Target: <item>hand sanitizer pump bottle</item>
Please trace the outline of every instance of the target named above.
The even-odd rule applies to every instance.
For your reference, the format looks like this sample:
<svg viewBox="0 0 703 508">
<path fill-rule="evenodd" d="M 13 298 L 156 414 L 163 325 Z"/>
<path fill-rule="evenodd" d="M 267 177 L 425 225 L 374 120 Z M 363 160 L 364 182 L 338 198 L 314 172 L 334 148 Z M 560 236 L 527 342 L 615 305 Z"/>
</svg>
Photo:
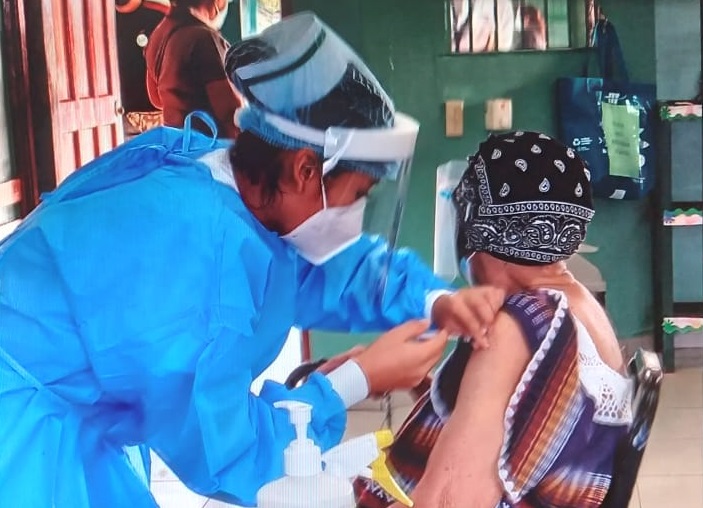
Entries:
<svg viewBox="0 0 703 508">
<path fill-rule="evenodd" d="M 257 495 L 257 508 L 355 508 L 355 502 L 352 484 L 346 479 L 323 472 L 321 451 L 307 435 L 307 427 L 311 420 L 312 406 L 299 402 L 286 401 L 275 404 L 276 407 L 287 409 L 290 413 L 290 419 L 296 430 L 296 437 L 284 452 L 285 476 L 261 488 Z"/>
</svg>

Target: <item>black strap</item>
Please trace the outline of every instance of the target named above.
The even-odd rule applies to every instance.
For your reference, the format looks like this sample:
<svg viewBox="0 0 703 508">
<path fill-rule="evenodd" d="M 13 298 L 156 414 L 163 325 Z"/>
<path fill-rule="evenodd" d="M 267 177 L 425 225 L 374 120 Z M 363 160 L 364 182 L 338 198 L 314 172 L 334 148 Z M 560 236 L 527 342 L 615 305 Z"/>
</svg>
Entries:
<svg viewBox="0 0 703 508">
<path fill-rule="evenodd" d="M 622 49 L 614 25 L 609 21 L 604 19 L 597 22 L 593 30 L 591 44 L 593 49 L 589 53 L 583 73 L 584 77 L 593 77 L 591 70 L 593 60 L 596 59 L 599 74 L 598 77 L 609 79 L 614 79 L 617 77 L 628 83 L 629 79 L 629 73 L 624 58 Z"/>
<path fill-rule="evenodd" d="M 249 87 L 271 80 L 290 73 L 307 63 L 315 54 L 322 45 L 327 35 L 324 29 L 318 35 L 311 46 L 298 58 L 283 68 L 258 76 L 241 80 Z"/>
</svg>

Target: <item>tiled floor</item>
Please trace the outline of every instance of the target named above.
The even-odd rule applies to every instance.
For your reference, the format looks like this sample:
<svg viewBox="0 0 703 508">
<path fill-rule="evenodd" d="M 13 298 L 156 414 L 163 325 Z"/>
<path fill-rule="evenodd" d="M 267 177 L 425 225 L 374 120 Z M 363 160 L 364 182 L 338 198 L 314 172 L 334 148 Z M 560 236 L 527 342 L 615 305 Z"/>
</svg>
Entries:
<svg viewBox="0 0 703 508">
<path fill-rule="evenodd" d="M 665 507 L 688 508 L 703 508 L 703 370 L 699 367 L 686 367 L 686 361 L 682 361 L 676 373 L 665 376 L 662 392 L 662 397 L 652 433 L 639 473 L 636 495 L 631 503 L 630 507 L 653 508 Z"/>
<path fill-rule="evenodd" d="M 679 369 L 675 374 L 666 375 L 659 409 L 647 450 L 640 471 L 636 490 L 629 508 L 703 508 L 703 370 L 700 366 L 703 352 L 697 352 L 678 363 Z M 153 470 L 153 492 L 162 508 L 224 508 L 230 506 L 195 495 L 181 485 L 162 463 L 156 461 Z M 367 402 L 350 413 L 347 438 L 378 429 L 383 424 L 384 416 L 379 402 Z M 395 431 L 410 409 L 410 400 L 404 393 L 395 397 L 393 405 L 393 426 Z"/>
</svg>

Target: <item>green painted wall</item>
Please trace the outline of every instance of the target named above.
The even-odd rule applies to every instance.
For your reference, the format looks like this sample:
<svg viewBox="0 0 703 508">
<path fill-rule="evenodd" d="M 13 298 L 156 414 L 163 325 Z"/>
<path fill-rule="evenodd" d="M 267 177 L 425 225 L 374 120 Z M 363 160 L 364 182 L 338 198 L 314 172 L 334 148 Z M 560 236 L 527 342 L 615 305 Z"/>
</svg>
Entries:
<svg viewBox="0 0 703 508">
<path fill-rule="evenodd" d="M 295 11 L 313 10 L 352 44 L 377 75 L 395 101 L 398 109 L 417 117 L 421 125 L 408 203 L 400 240 L 417 250 L 430 264 L 432 259 L 435 168 L 445 160 L 467 156 L 487 134 L 483 122 L 485 99 L 510 96 L 513 100 L 514 128 L 538 130 L 556 134 L 554 83 L 558 77 L 580 75 L 589 53 L 585 50 L 473 55 L 450 55 L 446 30 L 447 24 L 444 3 L 438 0 L 293 0 Z M 608 285 L 608 308 L 621 338 L 631 337 L 651 330 L 651 245 L 648 203 L 598 200 L 596 218 L 589 232 L 588 242 L 600 247 L 600 252 L 588 256 L 600 269 Z M 655 78 L 654 17 L 654 0 L 603 0 L 603 8 L 617 27 L 633 79 L 653 82 Z M 445 138 L 443 103 L 447 99 L 465 100 L 464 138 L 452 139 Z M 313 356 L 329 355 L 367 337 L 313 333 Z"/>
<path fill-rule="evenodd" d="M 659 0 L 655 5 L 656 25 L 656 50 L 658 95 L 660 99 L 673 100 L 689 99 L 695 96 L 698 90 L 698 82 L 701 71 L 701 0 Z"/>
<path fill-rule="evenodd" d="M 234 0 L 229 6 L 228 13 L 221 31 L 222 35 L 231 43 L 238 42 L 241 38 L 241 27 L 240 4 L 239 0 Z"/>
</svg>

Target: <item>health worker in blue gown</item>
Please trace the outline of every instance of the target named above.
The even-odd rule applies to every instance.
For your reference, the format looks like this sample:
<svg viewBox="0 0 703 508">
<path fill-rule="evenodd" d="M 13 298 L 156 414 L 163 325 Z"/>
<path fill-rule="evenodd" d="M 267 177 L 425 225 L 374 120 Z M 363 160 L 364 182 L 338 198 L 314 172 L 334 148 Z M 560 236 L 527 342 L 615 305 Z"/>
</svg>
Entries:
<svg viewBox="0 0 703 508">
<path fill-rule="evenodd" d="M 332 30 L 307 13 L 285 19 L 256 37 L 232 46 L 225 63 L 233 85 L 247 102 L 236 118 L 242 133 L 235 145 L 193 130 L 190 116 L 182 130 L 165 127 L 149 131 L 78 170 L 44 200 L 0 247 L 0 506 L 24 508 L 156 508 L 147 480 L 148 461 L 136 460 L 132 451 L 151 449 L 195 492 L 241 505 L 253 505 L 259 487 L 283 475 L 283 451 L 295 434 L 285 410 L 273 407 L 278 400 L 302 400 L 314 407 L 310 435 L 325 450 L 339 442 L 346 427 L 346 409 L 373 393 L 416 386 L 440 357 L 449 333 L 470 334 L 480 343 L 504 297 L 499 291 L 483 288 L 452 291 L 408 250 L 394 249 L 419 124 L 399 112 L 366 66 Z M 316 373 L 296 390 L 268 381 L 257 397 L 250 391 L 251 383 L 275 360 L 291 328 L 385 333 L 361 353 L 355 353 L 328 374 Z M 429 328 L 430 317 L 435 336 L 417 340 Z"/>
</svg>

